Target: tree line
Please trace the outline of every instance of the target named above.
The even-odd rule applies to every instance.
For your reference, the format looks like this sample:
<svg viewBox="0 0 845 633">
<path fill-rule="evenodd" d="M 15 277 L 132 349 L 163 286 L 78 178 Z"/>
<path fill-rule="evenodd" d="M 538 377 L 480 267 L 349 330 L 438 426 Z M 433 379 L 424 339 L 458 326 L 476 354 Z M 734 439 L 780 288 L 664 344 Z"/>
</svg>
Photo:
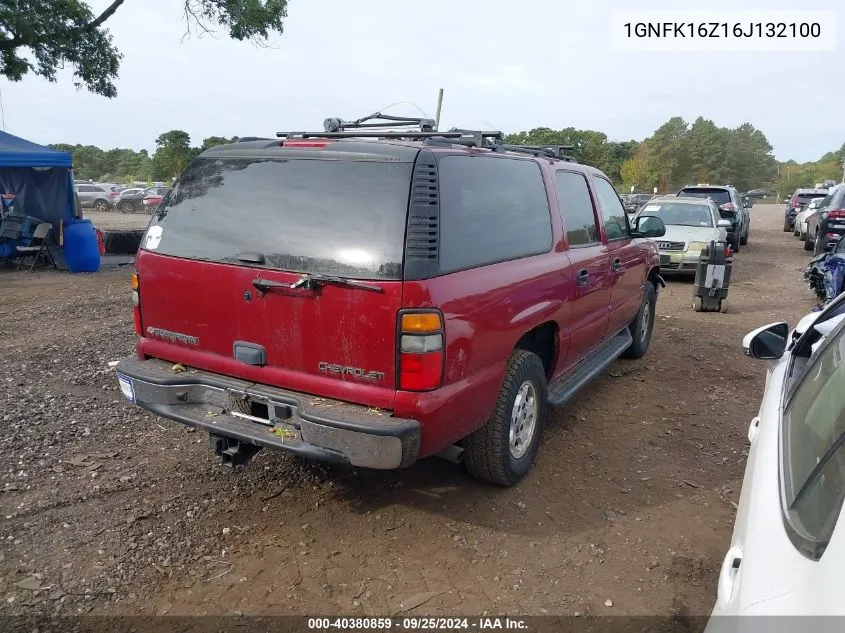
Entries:
<svg viewBox="0 0 845 633">
<path fill-rule="evenodd" d="M 182 171 L 187 164 L 202 152 L 211 147 L 237 141 L 238 137 L 231 138 L 215 136 L 205 138 L 199 146 L 192 146 L 190 135 L 183 130 L 171 130 L 158 136 L 155 142 L 156 148 L 152 156 L 145 148 L 139 151 L 121 148 L 106 150 L 90 145 L 51 144 L 52 148 L 71 153 L 73 157 L 74 175 L 76 179 L 129 184 L 138 181 L 151 182 L 155 181 L 168 182 Z"/>
<path fill-rule="evenodd" d="M 544 146 L 567 145 L 573 148 L 569 151 L 579 162 L 596 167 L 606 174 L 620 191 L 650 192 L 656 187 L 660 193 L 670 192 L 690 183 L 704 182 L 735 185 L 740 191 L 762 188 L 785 195 L 800 187 L 809 187 L 826 180 L 842 181 L 842 167 L 845 156 L 845 144 L 816 161 L 800 164 L 794 161 L 778 162 L 772 154 L 772 148 L 763 132 L 747 122 L 735 128 L 720 127 L 710 120 L 700 117 L 690 124 L 680 117 L 672 117 L 645 140 L 614 141 L 602 132 L 569 127 L 559 130 L 543 127 L 507 134 L 506 143 Z M 197 146 L 192 146 L 190 134 L 181 130 L 171 130 L 158 136 L 155 141 L 156 148 L 152 156 L 146 150 L 118 149 L 104 150 L 94 146 L 57 144 L 50 147 L 73 153 L 75 176 L 80 179 L 112 182 L 169 181 L 200 153 L 209 147 L 235 141 L 237 137 L 207 137 Z"/>
</svg>

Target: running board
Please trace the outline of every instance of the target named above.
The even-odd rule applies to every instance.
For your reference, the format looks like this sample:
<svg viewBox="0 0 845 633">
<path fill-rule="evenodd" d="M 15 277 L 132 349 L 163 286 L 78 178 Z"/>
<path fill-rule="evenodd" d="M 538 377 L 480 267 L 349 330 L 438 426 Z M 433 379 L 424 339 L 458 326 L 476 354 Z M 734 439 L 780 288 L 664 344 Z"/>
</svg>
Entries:
<svg viewBox="0 0 845 633">
<path fill-rule="evenodd" d="M 571 371 L 548 386 L 548 401 L 553 406 L 562 406 L 569 400 L 588 382 L 600 374 L 619 357 L 634 341 L 627 327 L 603 344 L 577 365 Z"/>
</svg>

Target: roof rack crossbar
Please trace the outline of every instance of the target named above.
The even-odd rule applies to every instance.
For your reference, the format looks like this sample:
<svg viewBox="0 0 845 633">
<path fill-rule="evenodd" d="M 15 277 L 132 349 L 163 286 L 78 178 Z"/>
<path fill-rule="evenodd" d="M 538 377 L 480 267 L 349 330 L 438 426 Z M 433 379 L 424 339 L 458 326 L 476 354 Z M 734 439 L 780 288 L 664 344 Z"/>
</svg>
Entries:
<svg viewBox="0 0 845 633">
<path fill-rule="evenodd" d="M 462 134 L 456 133 L 429 131 L 409 131 L 405 132 L 385 131 L 339 131 L 335 132 L 277 132 L 276 136 L 280 138 L 372 138 L 399 139 L 421 139 L 441 137 L 442 138 L 452 138 L 457 139 L 462 138 Z"/>
</svg>

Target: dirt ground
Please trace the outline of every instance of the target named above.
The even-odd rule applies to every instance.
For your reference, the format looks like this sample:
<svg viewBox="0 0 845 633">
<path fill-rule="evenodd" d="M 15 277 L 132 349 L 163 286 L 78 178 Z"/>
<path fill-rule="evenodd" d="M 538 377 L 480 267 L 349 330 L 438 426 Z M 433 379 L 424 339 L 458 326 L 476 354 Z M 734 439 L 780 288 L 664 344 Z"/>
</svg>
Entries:
<svg viewBox="0 0 845 633">
<path fill-rule="evenodd" d="M 142 211 L 139 211 L 133 214 L 125 214 L 118 211 L 113 211 L 99 212 L 86 208 L 83 212 L 84 217 L 91 220 L 93 225 L 103 231 L 112 230 L 124 230 L 145 229 L 149 223 L 150 215 Z"/>
<path fill-rule="evenodd" d="M 808 257 L 794 237 L 782 231 L 781 206 L 754 206 L 751 243 L 736 257 L 729 314 L 692 312 L 690 282 L 670 282 L 660 296 L 652 349 L 641 361 L 619 361 L 553 418 L 533 472 L 517 487 L 505 490 L 477 484 L 458 466 L 433 458 L 401 472 L 373 472 L 331 467 L 264 450 L 248 468 L 234 473 L 215 462 L 205 435 L 123 404 L 109 362 L 133 353 L 129 270 L 83 275 L 0 272 L 0 452 L 4 457 L 0 480 L 0 614 L 431 614 L 708 614 L 715 598 L 717 571 L 729 541 L 747 448 L 747 425 L 759 406 L 765 367 L 741 354 L 741 336 L 756 326 L 783 319 L 793 324 L 815 304 L 800 275 Z"/>
</svg>

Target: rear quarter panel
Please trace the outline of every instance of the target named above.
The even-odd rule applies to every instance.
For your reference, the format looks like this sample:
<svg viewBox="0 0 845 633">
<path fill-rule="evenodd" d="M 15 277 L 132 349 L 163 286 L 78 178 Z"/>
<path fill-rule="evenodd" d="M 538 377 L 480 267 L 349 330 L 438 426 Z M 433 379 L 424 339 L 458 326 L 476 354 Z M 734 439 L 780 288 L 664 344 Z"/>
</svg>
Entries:
<svg viewBox="0 0 845 633">
<path fill-rule="evenodd" d="M 454 443 L 470 434 L 485 423 L 492 410 L 502 383 L 507 362 L 516 344 L 524 334 L 540 324 L 554 322 L 558 330 L 551 367 L 555 367 L 558 358 L 566 353 L 570 341 L 571 299 L 575 292 L 575 280 L 565 248 L 555 194 L 550 184 L 549 173 L 544 167 L 543 173 L 550 205 L 553 245 L 548 253 L 454 273 L 419 282 L 405 282 L 402 303 L 405 308 L 439 308 L 444 316 L 446 354 L 443 388 L 427 393 L 397 392 L 394 407 L 395 415 L 422 418 L 423 428 L 420 456 L 426 456 Z"/>
</svg>

